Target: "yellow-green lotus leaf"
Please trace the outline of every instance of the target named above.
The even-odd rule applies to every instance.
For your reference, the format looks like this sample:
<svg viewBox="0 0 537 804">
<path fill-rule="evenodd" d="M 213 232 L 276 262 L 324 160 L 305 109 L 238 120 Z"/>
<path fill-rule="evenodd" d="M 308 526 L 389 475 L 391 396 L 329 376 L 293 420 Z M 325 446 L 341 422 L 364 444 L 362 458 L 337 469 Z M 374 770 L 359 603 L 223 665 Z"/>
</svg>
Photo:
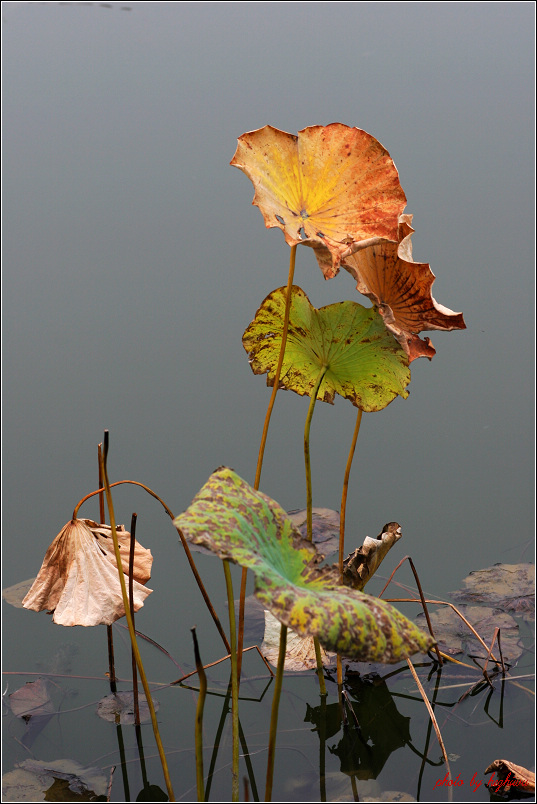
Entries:
<svg viewBox="0 0 537 804">
<path fill-rule="evenodd" d="M 269 126 L 241 135 L 231 164 L 242 170 L 251 180 L 255 188 L 254 203 L 262 212 L 267 228 L 278 227 L 282 229 L 287 243 L 291 246 L 303 243 L 314 248 L 321 269 L 327 280 L 338 273 L 342 253 L 353 243 L 381 238 L 397 240 L 398 219 L 407 202 L 400 184 L 397 170 L 388 152 L 376 139 L 363 130 L 337 123 L 324 126 L 310 126 L 293 135 Z"/>
<path fill-rule="evenodd" d="M 432 646 L 433 640 L 391 605 L 379 599 L 339 584 L 339 572 L 336 568 L 318 566 L 323 557 L 312 544 L 297 531 L 286 513 L 277 502 L 253 488 L 228 467 L 221 467 L 212 474 L 186 511 L 173 521 L 189 542 L 202 545 L 219 556 L 252 570 L 255 576 L 255 595 L 276 618 L 301 636 L 317 637 L 326 651 L 338 652 L 348 658 L 364 661 L 394 663 L 418 651 L 425 652 Z"/>
<path fill-rule="evenodd" d="M 280 377 L 280 387 L 294 391 L 301 395 L 311 395 L 321 370 L 327 368 L 316 398 L 332 404 L 336 393 L 348 399 L 356 406 L 365 411 L 378 411 L 384 408 L 398 395 L 408 397 L 406 387 L 410 381 L 409 360 L 404 350 L 385 326 L 382 318 L 374 308 L 367 309 L 355 302 L 345 301 L 317 309 L 312 306 L 303 290 L 293 285 L 292 291 L 287 342 Z M 266 297 L 252 322 L 243 334 L 243 345 L 249 356 L 251 368 L 255 374 L 267 373 L 267 385 L 273 385 L 281 345 L 286 293 L 286 288 L 279 288 Z"/>
</svg>

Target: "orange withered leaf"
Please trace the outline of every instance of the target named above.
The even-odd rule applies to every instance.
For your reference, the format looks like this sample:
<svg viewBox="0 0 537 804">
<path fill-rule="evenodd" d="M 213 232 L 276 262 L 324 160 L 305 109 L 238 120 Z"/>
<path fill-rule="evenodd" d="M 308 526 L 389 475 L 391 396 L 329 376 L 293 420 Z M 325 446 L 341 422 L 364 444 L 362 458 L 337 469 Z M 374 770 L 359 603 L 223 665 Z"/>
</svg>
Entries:
<svg viewBox="0 0 537 804">
<path fill-rule="evenodd" d="M 457 313 L 439 304 L 432 295 L 432 286 L 436 278 L 428 263 L 413 262 L 411 238 L 414 231 L 411 226 L 412 215 L 400 215 L 398 242 L 382 241 L 369 245 L 352 244 L 343 255 L 341 263 L 357 282 L 358 291 L 369 298 L 377 307 L 386 325 L 409 355 L 409 361 L 424 356 L 431 359 L 436 351 L 427 336 L 423 341 L 417 333 L 426 330 L 441 330 L 446 331 L 466 328 L 462 313 Z"/>
<path fill-rule="evenodd" d="M 99 524 L 87 519 L 74 519 L 65 526 L 49 547 L 36 580 L 22 602 L 23 607 L 37 611 L 48 610 L 53 612 L 53 621 L 64 626 L 110 624 L 125 614 L 110 526 Z M 136 542 L 133 574 L 134 582 L 134 609 L 138 610 L 152 590 L 144 586 L 151 576 L 152 553 Z M 124 573 L 128 574 L 130 534 L 121 526 L 116 528 Z"/>
<path fill-rule="evenodd" d="M 406 204 L 406 198 L 400 184 L 397 170 L 388 152 L 376 139 L 364 131 L 338 123 L 325 126 L 310 126 L 293 135 L 269 126 L 241 135 L 231 164 L 242 170 L 251 180 L 255 188 L 253 204 L 258 206 L 263 215 L 267 228 L 282 228 L 287 243 L 292 246 L 302 243 L 314 249 L 320 267 L 327 280 L 338 273 L 342 253 L 352 244 L 386 238 L 397 240 L 398 219 Z"/>
</svg>

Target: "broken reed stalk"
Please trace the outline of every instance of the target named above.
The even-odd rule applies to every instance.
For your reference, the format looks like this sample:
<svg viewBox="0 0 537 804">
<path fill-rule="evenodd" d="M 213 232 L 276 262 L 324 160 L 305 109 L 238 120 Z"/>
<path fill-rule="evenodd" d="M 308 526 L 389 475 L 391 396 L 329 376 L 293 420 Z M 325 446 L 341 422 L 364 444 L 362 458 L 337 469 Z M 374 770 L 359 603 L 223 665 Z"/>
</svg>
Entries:
<svg viewBox="0 0 537 804">
<path fill-rule="evenodd" d="M 131 617 L 134 626 L 135 622 L 134 601 L 134 582 L 133 571 L 134 565 L 135 541 L 137 514 L 133 513 L 131 517 L 130 545 L 129 552 L 129 573 L 128 577 L 129 585 L 129 601 Z M 135 656 L 131 646 L 132 677 L 133 681 L 133 706 L 135 726 L 140 726 L 138 688 L 137 669 Z"/>
<path fill-rule="evenodd" d="M 310 448 L 310 434 L 311 422 L 319 388 L 326 373 L 328 366 L 323 364 L 311 393 L 310 401 L 306 418 L 304 433 L 304 451 L 306 480 L 307 502 L 307 539 L 313 543 L 312 522 L 312 492 L 311 471 Z M 320 688 L 320 693 L 323 697 L 327 695 L 319 640 L 315 636 L 314 643 L 317 667 L 317 672 Z"/>
<path fill-rule="evenodd" d="M 437 721 L 434 712 L 423 687 L 411 661 L 408 657 L 407 662 L 426 706 L 438 740 L 449 776 L 450 781 L 452 780 L 452 776 L 450 768 L 449 761 Z M 451 802 L 453 795 L 453 788 L 450 784 L 448 788 L 449 792 L 449 799 Z"/>
<path fill-rule="evenodd" d="M 170 801 L 175 801 L 174 793 L 170 778 L 166 759 L 158 727 L 155 711 L 137 642 L 133 623 L 130 614 L 130 610 L 117 535 L 114 510 L 107 470 L 108 440 L 108 431 L 104 433 L 104 449 L 101 458 L 102 473 L 108 508 L 114 548 L 124 607 L 133 651 L 135 655 L 137 667 L 141 678 L 149 709 L 155 738 Z"/>
<path fill-rule="evenodd" d="M 243 650 L 243 653 L 256 649 L 261 658 L 268 670 L 271 676 L 274 677 L 274 673 L 268 662 L 261 652 L 258 646 L 254 645 Z M 181 683 L 193 675 L 197 674 L 197 670 L 194 670 L 172 682 L 171 685 L 176 685 Z M 205 670 L 231 658 L 231 654 L 228 654 L 220 659 L 203 666 Z"/>
<path fill-rule="evenodd" d="M 490 648 L 488 652 L 483 671 L 484 675 L 485 674 L 488 662 L 492 654 L 492 650 L 494 646 L 496 640 L 498 644 L 498 648 L 500 656 L 502 671 L 505 674 L 507 671 L 505 665 L 501 648 L 500 633 L 500 629 L 496 626 Z"/>
<path fill-rule="evenodd" d="M 213 620 L 228 652 L 231 650 L 228 641 L 217 614 L 211 602 L 200 575 L 195 564 L 188 544 L 181 530 L 174 525 L 178 533 L 188 561 L 202 595 Z M 159 502 L 173 522 L 175 518 L 172 512 L 160 497 L 151 489 L 141 482 L 129 480 L 121 480 L 108 485 L 110 488 L 123 484 L 130 484 L 138 486 L 142 488 Z M 105 488 L 99 488 L 82 498 L 75 507 L 73 514 L 73 519 L 77 519 L 78 511 L 82 504 L 96 494 L 102 494 Z"/>
<path fill-rule="evenodd" d="M 231 802 L 239 801 L 239 721 L 238 704 L 239 700 L 238 693 L 238 659 L 236 649 L 237 642 L 236 637 L 236 628 L 234 602 L 231 573 L 228 559 L 224 559 L 223 563 L 228 601 L 228 607 L 230 627 L 231 655 L 232 697 L 232 791 Z"/>
<path fill-rule="evenodd" d="M 107 643 L 109 666 L 109 682 L 111 693 L 114 694 L 117 692 L 117 688 L 115 672 L 115 662 L 112 625 L 107 625 Z M 105 524 L 105 512 L 104 495 L 101 460 L 101 443 L 98 446 L 98 483 L 101 490 L 99 497 L 99 511 L 100 523 Z"/>
<path fill-rule="evenodd" d="M 418 575 L 411 557 L 408 555 L 403 557 L 393 571 L 390 577 L 382 590 L 378 596 L 380 598 L 389 584 L 395 573 L 403 563 L 406 560 L 408 560 L 416 582 L 423 609 L 431 636 L 436 640 L 431 622 L 424 595 Z M 440 666 L 444 664 L 443 663 L 437 643 L 434 647 Z"/>
<path fill-rule="evenodd" d="M 191 630 L 193 638 L 196 669 L 198 674 L 200 684 L 196 710 L 195 731 L 196 780 L 197 784 L 197 799 L 200 803 L 205 801 L 205 797 L 203 767 L 203 713 L 207 690 L 207 681 L 200 655 L 195 626 Z"/>
<path fill-rule="evenodd" d="M 339 544 L 338 563 L 340 578 L 340 584 L 343 584 L 343 563 L 346 514 L 346 506 L 350 473 L 361 422 L 363 410 L 359 407 L 346 466 L 344 477 L 340 510 Z M 337 653 L 337 678 L 338 690 L 340 701 L 340 706 L 342 705 L 341 694 L 343 683 L 343 677 L 341 656 Z"/>
<path fill-rule="evenodd" d="M 286 299 L 282 332 L 282 341 L 271 394 L 265 418 L 258 455 L 254 485 L 255 490 L 259 489 L 264 453 L 270 421 L 279 385 L 279 381 L 285 352 L 288 332 L 291 298 L 296 259 L 297 245 L 291 247 L 290 254 L 290 261 L 286 293 Z M 242 653 L 244 637 L 244 611 L 246 588 L 247 569 L 243 567 L 241 577 L 241 585 L 239 605 L 238 650 L 238 675 L 240 680 L 242 661 Z"/>
<path fill-rule="evenodd" d="M 280 634 L 280 639 L 278 661 L 272 705 L 269 737 L 267 769 L 265 796 L 265 802 L 270 802 L 272 798 L 272 793 L 275 753 L 279 705 L 283 679 L 286 650 L 287 634 L 287 626 L 282 624 Z"/>
</svg>

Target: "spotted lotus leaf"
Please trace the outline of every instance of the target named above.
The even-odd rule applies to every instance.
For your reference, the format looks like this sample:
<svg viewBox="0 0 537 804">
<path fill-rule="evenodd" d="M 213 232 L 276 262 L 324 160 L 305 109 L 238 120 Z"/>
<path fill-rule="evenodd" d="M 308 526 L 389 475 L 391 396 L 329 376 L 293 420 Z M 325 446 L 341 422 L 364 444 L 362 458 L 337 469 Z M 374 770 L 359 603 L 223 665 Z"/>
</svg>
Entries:
<svg viewBox="0 0 537 804">
<path fill-rule="evenodd" d="M 336 123 L 325 126 L 310 126 L 293 135 L 268 125 L 239 137 L 237 150 L 231 162 L 250 178 L 255 188 L 253 204 L 260 208 L 267 228 L 282 228 L 287 243 L 291 246 L 303 243 L 314 248 L 319 265 L 326 279 L 338 274 L 342 254 L 350 244 L 381 238 L 397 240 L 398 218 L 407 202 L 400 184 L 397 170 L 388 152 L 376 139 L 363 130 Z"/>
<path fill-rule="evenodd" d="M 401 215 L 398 242 L 383 240 L 365 247 L 360 244 L 352 244 L 343 256 L 342 264 L 357 281 L 357 290 L 368 298 L 377 306 L 386 326 L 403 347 L 409 356 L 410 361 L 423 356 L 431 359 L 436 351 L 427 337 L 423 340 L 416 334 L 425 330 L 438 330 L 447 331 L 466 328 L 462 313 L 457 313 L 439 304 L 432 295 L 432 286 L 436 278 L 428 263 L 416 263 L 412 257 L 411 235 L 414 231 L 411 226 L 412 215 Z"/>
<path fill-rule="evenodd" d="M 275 617 L 300 635 L 317 637 L 326 651 L 334 651 L 355 659 L 393 663 L 418 651 L 425 652 L 433 645 L 433 640 L 388 603 L 338 584 L 340 574 L 330 567 L 317 567 L 321 558 L 314 545 L 300 535 L 283 509 L 269 497 L 254 489 L 229 468 L 221 467 L 213 473 L 186 511 L 175 519 L 174 523 L 189 541 L 203 545 L 223 559 L 228 559 L 252 570 L 255 576 L 255 594 L 261 602 Z"/>
<path fill-rule="evenodd" d="M 355 302 L 345 301 L 317 309 L 313 307 L 304 291 L 293 285 L 286 348 L 280 376 L 280 387 L 292 390 L 301 395 L 311 395 L 322 367 L 327 367 L 316 398 L 332 404 L 336 393 L 348 399 L 356 406 L 365 411 L 379 411 L 388 405 L 398 394 L 404 398 L 410 393 L 405 389 L 410 381 L 408 358 L 403 349 L 386 329 L 382 318 L 374 308 L 367 309 Z M 243 336 L 243 346 L 248 353 L 252 370 L 257 374 L 267 373 L 267 384 L 273 386 L 281 345 L 286 294 L 286 288 L 279 288 L 267 296 Z"/>
</svg>

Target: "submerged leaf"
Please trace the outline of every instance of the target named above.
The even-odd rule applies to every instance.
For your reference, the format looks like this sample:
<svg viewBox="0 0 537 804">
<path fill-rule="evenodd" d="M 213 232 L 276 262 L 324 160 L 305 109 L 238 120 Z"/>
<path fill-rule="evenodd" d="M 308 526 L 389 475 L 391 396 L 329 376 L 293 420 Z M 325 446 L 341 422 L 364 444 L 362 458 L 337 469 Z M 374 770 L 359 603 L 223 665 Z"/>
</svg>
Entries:
<svg viewBox="0 0 537 804">
<path fill-rule="evenodd" d="M 9 695 L 9 703 L 12 711 L 15 716 L 23 718 L 28 721 L 31 717 L 38 716 L 48 716 L 56 711 L 50 697 L 50 682 L 46 679 L 40 678 L 35 681 L 29 682 Z"/>
<path fill-rule="evenodd" d="M 521 615 L 528 619 L 533 619 L 535 612 L 535 565 L 522 563 L 513 565 L 497 563 L 491 567 L 471 572 L 462 582 L 462 589 L 450 595 L 453 599 L 475 604 L 484 604 L 496 607 L 512 614 Z"/>
<path fill-rule="evenodd" d="M 228 559 L 252 570 L 255 576 L 255 594 L 278 619 L 300 635 L 317 637 L 325 649 L 365 661 L 396 662 L 418 651 L 427 651 L 433 643 L 432 639 L 390 605 L 378 599 L 338 585 L 339 574 L 330 567 L 316 567 L 322 557 L 313 545 L 299 534 L 283 509 L 273 500 L 250 486 L 229 468 L 223 467 L 214 472 L 195 498 L 186 512 L 176 518 L 174 523 L 191 542 L 203 544 L 223 559 Z"/>
<path fill-rule="evenodd" d="M 2 598 L 11 605 L 17 608 L 24 608 L 22 602 L 32 586 L 36 579 L 35 577 L 32 578 L 9 587 L 2 590 Z"/>
<path fill-rule="evenodd" d="M 97 715 L 104 720 L 125 725 L 131 725 L 135 723 L 134 708 L 134 695 L 132 691 L 124 691 L 111 694 L 101 699 L 97 706 Z M 151 719 L 150 711 L 145 694 L 141 693 L 138 695 L 140 723 L 149 722 Z M 152 701 L 156 712 L 159 708 L 159 703 L 153 696 Z"/>
<path fill-rule="evenodd" d="M 93 767 L 85 767 L 75 760 L 65 759 L 50 761 L 42 761 L 31 759 L 27 759 L 16 765 L 14 770 L 5 774 L 2 780 L 2 801 L 29 801 L 33 802 L 47 800 L 92 800 L 97 801 L 106 800 L 107 778 L 100 769 Z M 71 798 L 56 799 L 47 797 L 47 791 L 52 788 L 56 780 L 66 781 Z"/>
<path fill-rule="evenodd" d="M 412 260 L 411 236 L 414 230 L 410 227 L 411 215 L 401 215 L 399 230 L 399 242 L 380 241 L 366 247 L 353 243 L 344 256 L 342 264 L 357 282 L 358 291 L 369 298 L 378 309 L 386 325 L 406 351 L 411 361 L 422 356 L 430 358 L 436 353 L 429 339 L 421 340 L 416 334 L 424 330 L 438 330 L 447 331 L 466 328 L 462 315 L 438 304 L 432 295 L 432 288 L 435 278 L 428 263 L 417 263 Z"/>
<path fill-rule="evenodd" d="M 81 625 L 88 626 L 102 624 L 110 625 L 125 614 L 110 527 L 85 519 L 76 519 L 68 523 L 53 541 L 46 554 L 36 580 L 21 604 L 26 608 L 36 611 L 49 610 L 54 612 L 53 619 L 55 623 L 67 626 Z M 152 558 L 151 552 L 136 542 L 134 568 L 134 610 L 138 610 L 152 590 L 143 585 L 150 577 Z M 128 557 L 130 535 L 121 525 L 117 530 L 124 574 L 128 572 Z"/>
<path fill-rule="evenodd" d="M 519 658 L 523 650 L 523 646 L 519 639 L 519 630 L 516 621 L 509 615 L 497 609 L 483 607 L 462 605 L 458 607 L 461 613 L 466 618 L 489 647 L 494 636 L 495 628 L 500 628 L 501 649 L 504 659 L 512 664 Z M 486 658 L 487 651 L 470 630 L 464 622 L 450 606 L 430 613 L 431 622 L 440 650 L 452 655 L 465 653 L 478 658 Z M 425 615 L 422 613 L 417 616 L 417 620 L 425 625 Z M 492 650 L 495 655 L 499 654 L 497 642 Z"/>
<path fill-rule="evenodd" d="M 340 514 L 336 511 L 331 509 L 316 507 L 312 507 L 312 541 L 317 548 L 325 557 L 337 551 L 339 546 Z M 290 520 L 303 536 L 307 538 L 307 509 L 287 511 Z"/>
<path fill-rule="evenodd" d="M 255 189 L 253 204 L 259 207 L 267 228 L 282 228 L 287 243 L 291 246 L 303 243 L 314 248 L 319 265 L 327 280 L 338 273 L 342 254 L 350 244 L 380 238 L 397 239 L 398 219 L 407 202 L 400 184 L 397 170 L 388 152 L 379 142 L 365 131 L 338 123 L 323 126 L 312 126 L 299 131 L 297 136 L 269 126 L 241 135 L 231 165 L 240 168 L 251 180 Z"/>
<path fill-rule="evenodd" d="M 388 405 L 398 394 L 405 399 L 408 395 L 406 388 L 411 379 L 407 355 L 394 338 L 386 329 L 380 315 L 373 309 L 367 309 L 352 301 L 339 302 L 319 309 L 314 308 L 301 288 L 293 285 L 287 342 L 280 377 L 280 387 L 291 390 L 301 395 L 311 395 L 321 369 L 327 368 L 316 398 L 332 404 L 336 393 L 348 399 L 356 406 L 365 411 L 379 411 Z M 286 288 L 279 288 L 267 296 L 243 336 L 243 345 L 249 356 L 251 368 L 255 374 L 268 373 L 267 384 L 273 385 L 281 346 L 286 294 Z"/>
</svg>

